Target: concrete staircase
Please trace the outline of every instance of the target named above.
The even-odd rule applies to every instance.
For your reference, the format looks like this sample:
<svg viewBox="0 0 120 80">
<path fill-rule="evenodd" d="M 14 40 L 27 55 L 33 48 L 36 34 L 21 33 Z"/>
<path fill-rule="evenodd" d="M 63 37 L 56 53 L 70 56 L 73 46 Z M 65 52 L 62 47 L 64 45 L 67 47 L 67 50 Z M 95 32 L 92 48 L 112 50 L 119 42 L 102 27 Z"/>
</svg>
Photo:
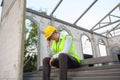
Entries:
<svg viewBox="0 0 120 80">
<path fill-rule="evenodd" d="M 83 67 L 75 69 L 69 69 L 68 72 L 68 80 L 120 80 L 120 65 L 112 65 L 110 66 L 96 67 L 89 67 L 87 68 Z M 27 73 L 24 73 L 23 80 L 42 80 L 42 70 L 40 71 L 31 72 Z M 53 69 L 52 68 L 51 75 L 51 80 L 59 80 L 59 69 L 55 69 L 57 68 Z"/>
</svg>

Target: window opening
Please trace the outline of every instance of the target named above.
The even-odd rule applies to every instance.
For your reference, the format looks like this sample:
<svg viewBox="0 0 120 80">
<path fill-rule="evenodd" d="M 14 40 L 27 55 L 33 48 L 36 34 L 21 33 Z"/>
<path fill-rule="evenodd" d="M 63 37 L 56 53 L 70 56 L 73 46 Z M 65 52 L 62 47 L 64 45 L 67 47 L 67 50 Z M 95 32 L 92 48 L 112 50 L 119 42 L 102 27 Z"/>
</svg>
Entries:
<svg viewBox="0 0 120 80">
<path fill-rule="evenodd" d="M 91 44 L 91 40 L 85 35 L 83 35 L 82 38 L 82 50 L 84 58 L 84 59 L 88 58 L 92 58 L 93 57 L 93 53 Z"/>
</svg>

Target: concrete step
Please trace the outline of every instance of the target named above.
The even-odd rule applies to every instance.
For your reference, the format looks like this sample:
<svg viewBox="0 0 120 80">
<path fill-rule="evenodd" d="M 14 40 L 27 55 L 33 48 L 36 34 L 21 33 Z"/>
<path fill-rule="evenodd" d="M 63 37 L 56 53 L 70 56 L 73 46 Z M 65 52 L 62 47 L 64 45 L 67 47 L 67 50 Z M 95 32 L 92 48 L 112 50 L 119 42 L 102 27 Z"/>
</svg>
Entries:
<svg viewBox="0 0 120 80">
<path fill-rule="evenodd" d="M 102 74 L 106 75 L 110 74 L 108 75 L 117 75 L 118 74 L 119 76 L 120 72 L 120 69 L 108 69 L 106 70 L 100 70 L 86 71 L 77 71 L 71 70 L 73 71 L 68 71 L 68 76 L 72 76 L 70 75 L 74 76 L 72 75 L 76 76 L 89 75 L 96 75 L 94 74 L 99 75 L 104 75 Z M 24 73 L 24 76 L 42 76 L 42 71 L 36 71 L 34 72 Z M 57 74 L 58 76 L 59 74 L 59 69 L 55 70 L 54 69 L 51 73 L 51 76 L 53 76 Z"/>
<path fill-rule="evenodd" d="M 120 80 L 120 76 L 104 76 L 106 77 L 100 76 L 96 76 L 92 77 L 68 77 L 68 80 Z M 42 77 L 30 77 L 29 78 L 25 78 L 22 80 L 42 80 Z M 52 77 L 51 80 L 59 80 L 59 78 L 57 77 Z"/>
<path fill-rule="evenodd" d="M 102 80 L 100 79 L 105 80 L 120 80 L 120 75 L 119 77 L 120 73 L 120 68 L 107 69 L 103 69 L 99 70 L 101 69 L 97 70 L 82 70 L 82 71 L 78 68 L 79 69 L 74 69 L 68 70 L 68 80 L 89 80 L 87 79 L 92 80 Z M 29 73 L 24 73 L 24 80 L 42 80 L 42 71 L 37 71 Z M 51 74 L 51 80 L 59 80 L 59 69 L 52 69 Z"/>
</svg>

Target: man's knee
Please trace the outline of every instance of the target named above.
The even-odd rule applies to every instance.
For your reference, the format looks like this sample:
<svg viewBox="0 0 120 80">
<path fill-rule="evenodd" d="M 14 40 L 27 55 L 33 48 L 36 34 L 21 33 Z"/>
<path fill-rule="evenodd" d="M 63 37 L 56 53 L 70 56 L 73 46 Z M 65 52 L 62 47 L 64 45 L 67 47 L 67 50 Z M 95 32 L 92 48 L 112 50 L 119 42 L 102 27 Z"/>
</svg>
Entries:
<svg viewBox="0 0 120 80">
<path fill-rule="evenodd" d="M 67 54 L 63 53 L 60 53 L 59 56 L 59 58 L 62 58 L 67 57 Z"/>
<path fill-rule="evenodd" d="M 43 60 L 43 63 L 49 62 L 50 60 L 50 58 L 49 57 L 45 57 Z"/>
</svg>

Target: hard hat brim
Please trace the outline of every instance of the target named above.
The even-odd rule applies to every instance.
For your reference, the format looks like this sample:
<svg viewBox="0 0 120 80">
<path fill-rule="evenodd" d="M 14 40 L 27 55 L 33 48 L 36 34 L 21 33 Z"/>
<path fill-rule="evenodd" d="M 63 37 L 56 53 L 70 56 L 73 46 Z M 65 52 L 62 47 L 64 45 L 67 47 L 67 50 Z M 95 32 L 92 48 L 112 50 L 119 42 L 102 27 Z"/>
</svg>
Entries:
<svg viewBox="0 0 120 80">
<path fill-rule="evenodd" d="M 45 38 L 47 39 L 52 36 L 52 34 L 57 30 L 52 31 L 54 32 L 51 32 L 51 34 Z"/>
</svg>

